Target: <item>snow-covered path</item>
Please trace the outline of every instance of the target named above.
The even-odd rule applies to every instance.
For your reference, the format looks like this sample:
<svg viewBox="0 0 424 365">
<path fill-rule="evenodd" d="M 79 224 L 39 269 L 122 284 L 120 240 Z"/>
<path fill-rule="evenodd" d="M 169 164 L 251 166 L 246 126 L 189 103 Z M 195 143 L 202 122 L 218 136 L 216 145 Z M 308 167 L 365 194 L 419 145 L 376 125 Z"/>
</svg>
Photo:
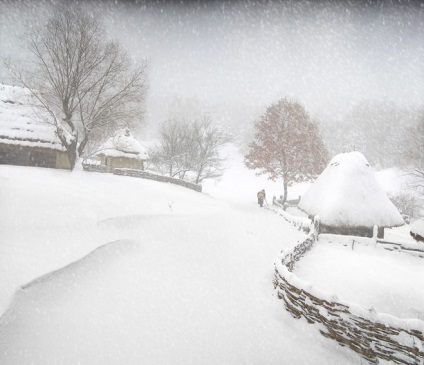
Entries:
<svg viewBox="0 0 424 365">
<path fill-rule="evenodd" d="M 301 238 L 301 234 L 272 213 L 258 208 L 254 201 L 237 205 L 176 186 L 133 178 L 81 172 L 70 173 L 45 169 L 0 166 L 1 223 L 0 268 L 2 280 L 0 284 L 1 309 L 6 311 L 0 321 L 0 364 L 75 364 L 137 364 L 142 363 L 265 364 L 318 364 L 361 363 L 356 355 L 319 335 L 317 329 L 301 320 L 295 320 L 284 310 L 283 303 L 275 298 L 272 285 L 273 261 L 281 248 Z M 18 286 L 24 286 L 14 296 L 11 303 L 12 294 Z"/>
</svg>

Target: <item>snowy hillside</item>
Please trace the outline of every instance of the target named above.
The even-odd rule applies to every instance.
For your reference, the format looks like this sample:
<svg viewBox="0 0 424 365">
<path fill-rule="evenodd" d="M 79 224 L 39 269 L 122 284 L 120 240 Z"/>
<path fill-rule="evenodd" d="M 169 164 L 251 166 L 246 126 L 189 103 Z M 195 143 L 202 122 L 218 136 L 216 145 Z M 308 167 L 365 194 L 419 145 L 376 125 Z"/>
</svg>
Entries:
<svg viewBox="0 0 424 365">
<path fill-rule="evenodd" d="M 319 335 L 318 329 L 302 320 L 294 320 L 275 296 L 272 285 L 273 263 L 280 250 L 305 237 L 275 213 L 257 207 L 256 192 L 265 187 L 270 204 L 273 194 L 279 196 L 281 185 L 267 180 L 242 167 L 242 157 L 234 146 L 228 146 L 228 170 L 220 181 L 206 181 L 202 194 L 173 185 L 140 179 L 79 171 L 74 172 L 0 165 L 0 278 L 0 364 L 73 364 L 79 362 L 83 364 L 195 363 L 216 364 L 263 363 L 270 364 L 361 364 L 359 356 Z M 312 265 L 300 267 L 306 278 L 316 266 L 311 252 Z M 307 184 L 291 189 L 292 197 L 302 194 Z"/>
<path fill-rule="evenodd" d="M 272 284 L 274 258 L 283 247 L 297 241 L 304 235 L 273 214 L 257 207 L 255 200 L 234 203 L 168 184 L 114 175 L 7 166 L 0 166 L 1 233 L 0 258 L 0 309 L 3 314 L 0 320 L 0 364 L 75 364 L 109 364 L 170 363 L 237 364 L 241 363 L 294 364 L 360 364 L 358 356 L 319 335 L 318 330 L 302 320 L 294 320 L 274 295 Z"/>
</svg>

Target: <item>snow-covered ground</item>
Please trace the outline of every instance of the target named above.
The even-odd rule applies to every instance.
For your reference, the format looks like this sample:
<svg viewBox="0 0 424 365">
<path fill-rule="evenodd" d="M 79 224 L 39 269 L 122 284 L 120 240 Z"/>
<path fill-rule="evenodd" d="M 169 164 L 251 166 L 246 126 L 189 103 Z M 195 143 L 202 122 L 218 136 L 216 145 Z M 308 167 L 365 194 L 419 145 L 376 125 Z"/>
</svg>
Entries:
<svg viewBox="0 0 424 365">
<path fill-rule="evenodd" d="M 346 237 L 342 240 L 339 236 L 329 235 L 321 235 L 319 241 L 309 253 L 296 266 L 295 271 L 298 276 L 330 294 L 336 294 L 339 299 L 346 302 L 360 305 L 366 308 L 374 308 L 377 312 L 390 314 L 405 319 L 417 318 L 424 320 L 424 288 L 421 281 L 424 276 L 423 259 L 405 253 L 394 251 L 388 251 L 379 246 L 360 244 L 357 237 Z"/>
<path fill-rule="evenodd" d="M 258 207 L 256 203 L 256 192 L 265 187 L 270 203 L 273 195 L 281 195 L 280 184 L 269 182 L 242 167 L 242 158 L 231 145 L 227 151 L 231 158 L 226 175 L 219 182 L 207 181 L 202 194 L 174 185 L 127 177 L 79 171 L 73 172 L 14 166 L 0 166 L 0 342 L 0 364 L 188 364 L 362 364 L 359 356 L 320 335 L 316 326 L 294 319 L 284 309 L 283 302 L 275 297 L 272 284 L 274 259 L 283 248 L 305 237 L 276 214 Z M 293 198 L 305 190 L 304 185 L 290 191 Z"/>
</svg>

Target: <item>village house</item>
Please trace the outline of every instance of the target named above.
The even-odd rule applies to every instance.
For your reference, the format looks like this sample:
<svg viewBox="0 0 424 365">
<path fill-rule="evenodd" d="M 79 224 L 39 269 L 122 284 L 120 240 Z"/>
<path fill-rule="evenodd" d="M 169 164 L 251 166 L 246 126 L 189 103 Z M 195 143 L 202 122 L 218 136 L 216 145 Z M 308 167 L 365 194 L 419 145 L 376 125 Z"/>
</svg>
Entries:
<svg viewBox="0 0 424 365">
<path fill-rule="evenodd" d="M 30 105 L 34 103 L 31 96 L 28 91 L 19 87 L 0 84 L 0 164 L 4 164 L 65 169 L 69 169 L 70 165 L 66 152 L 55 134 L 54 127 L 48 124 L 37 122 L 34 118 L 34 111 Z"/>
<path fill-rule="evenodd" d="M 326 168 L 300 200 L 299 208 L 312 217 L 318 215 L 320 219 L 320 232 L 356 236 L 372 237 L 374 224 L 379 227 L 378 238 L 384 238 L 384 228 L 400 226 L 404 224 L 402 216 L 383 190 L 377 181 L 373 170 L 366 159 L 360 152 L 343 153 L 335 156 Z"/>
<path fill-rule="evenodd" d="M 126 168 L 131 169 L 144 170 L 144 162 L 149 159 L 147 151 L 132 135 L 128 129 L 119 130 L 115 136 L 108 139 L 105 144 L 102 145 L 97 155 L 101 160 L 101 164 L 106 166 L 106 172 L 112 173 L 115 168 Z"/>
</svg>

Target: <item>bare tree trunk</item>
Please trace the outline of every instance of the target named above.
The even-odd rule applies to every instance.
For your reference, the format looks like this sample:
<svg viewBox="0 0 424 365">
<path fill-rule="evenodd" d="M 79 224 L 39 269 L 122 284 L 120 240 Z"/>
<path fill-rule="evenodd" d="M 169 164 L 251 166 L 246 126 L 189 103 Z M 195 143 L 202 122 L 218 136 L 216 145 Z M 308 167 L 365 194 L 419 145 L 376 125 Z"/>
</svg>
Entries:
<svg viewBox="0 0 424 365">
<path fill-rule="evenodd" d="M 195 183 L 198 184 L 199 184 L 200 175 L 200 171 L 197 175 Z"/>
<path fill-rule="evenodd" d="M 68 157 L 70 164 L 70 169 L 72 172 L 75 167 L 78 156 L 77 149 L 77 139 L 75 139 L 69 144 L 68 144 L 66 148 Z"/>
<path fill-rule="evenodd" d="M 287 199 L 288 184 L 287 183 L 285 179 L 284 182 L 284 189 L 283 202 L 282 204 L 286 203 Z"/>
</svg>

